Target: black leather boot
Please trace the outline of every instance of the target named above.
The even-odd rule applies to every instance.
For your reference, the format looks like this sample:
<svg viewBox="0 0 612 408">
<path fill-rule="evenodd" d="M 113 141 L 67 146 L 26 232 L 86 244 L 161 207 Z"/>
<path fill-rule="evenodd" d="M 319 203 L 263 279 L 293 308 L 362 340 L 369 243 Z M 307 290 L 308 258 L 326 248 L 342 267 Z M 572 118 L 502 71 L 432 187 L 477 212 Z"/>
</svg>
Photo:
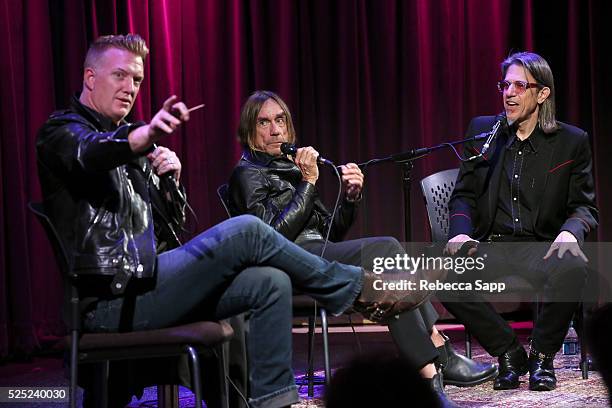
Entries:
<svg viewBox="0 0 612 408">
<path fill-rule="evenodd" d="M 529 382 L 529 389 L 533 391 L 550 391 L 556 389 L 556 378 L 553 363 L 554 358 L 556 353 L 548 353 L 550 354 L 541 353 L 531 347 L 528 364 L 530 373 Z"/>
<path fill-rule="evenodd" d="M 456 404 L 448 398 L 444 391 L 443 377 L 442 373 L 438 370 L 438 374 L 434 375 L 434 377 L 428 380 L 431 384 L 433 390 L 436 394 L 440 403 L 440 408 L 459 408 Z"/>
<path fill-rule="evenodd" d="M 497 368 L 495 364 L 487 364 L 479 363 L 462 355 L 457 353 L 452 346 L 450 340 L 444 333 L 440 332 L 440 334 L 445 340 L 444 345 L 437 348 L 439 356 L 435 363 L 437 368 L 441 369 L 443 376 L 443 381 L 445 385 L 453 385 L 461 387 L 465 387 L 477 385 L 492 379 L 497 375 Z"/>
<path fill-rule="evenodd" d="M 505 353 L 498 357 L 499 365 L 499 373 L 494 383 L 494 390 L 502 390 L 515 389 L 519 387 L 519 380 L 520 376 L 526 374 L 528 370 L 527 364 L 528 360 L 527 354 L 523 347 L 517 342 L 505 352 Z"/>
</svg>

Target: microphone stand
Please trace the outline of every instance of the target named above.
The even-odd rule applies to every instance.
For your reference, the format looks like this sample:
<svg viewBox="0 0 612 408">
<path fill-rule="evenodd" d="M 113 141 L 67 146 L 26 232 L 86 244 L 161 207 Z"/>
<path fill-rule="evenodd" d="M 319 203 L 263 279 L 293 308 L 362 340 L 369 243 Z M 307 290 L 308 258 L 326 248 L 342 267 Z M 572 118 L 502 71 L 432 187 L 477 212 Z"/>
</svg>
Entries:
<svg viewBox="0 0 612 408">
<path fill-rule="evenodd" d="M 412 171 L 414 167 L 414 161 L 424 157 L 435 151 L 448 147 L 465 143 L 471 141 L 483 139 L 489 136 L 488 132 L 469 138 L 451 142 L 446 142 L 435 146 L 415 149 L 378 159 L 373 159 L 363 163 L 359 163 L 358 166 L 366 170 L 367 166 L 389 162 L 393 162 L 401 166 L 402 176 L 402 186 L 404 202 L 404 215 L 405 237 L 405 242 L 410 242 L 412 238 L 411 227 L 411 197 Z"/>
</svg>

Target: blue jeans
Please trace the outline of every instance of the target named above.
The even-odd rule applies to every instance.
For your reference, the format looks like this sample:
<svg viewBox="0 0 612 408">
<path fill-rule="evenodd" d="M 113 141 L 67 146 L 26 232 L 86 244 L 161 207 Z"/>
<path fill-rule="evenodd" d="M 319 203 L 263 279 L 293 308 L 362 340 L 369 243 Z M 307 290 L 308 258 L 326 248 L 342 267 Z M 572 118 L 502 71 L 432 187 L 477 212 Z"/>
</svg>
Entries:
<svg viewBox="0 0 612 408">
<path fill-rule="evenodd" d="M 431 303 L 427 301 L 416 309 L 403 312 L 395 319 L 391 319 L 388 323 L 389 331 L 401 355 L 416 367 L 420 368 L 430 363 L 440 356 L 430 337 L 432 328 L 439 316 Z M 392 258 L 399 254 L 406 254 L 405 250 L 395 238 L 381 236 L 375 237 L 360 238 L 346 241 L 328 243 L 324 257 L 329 260 L 333 260 L 351 265 L 361 265 L 367 269 L 372 267 L 374 257 L 381 257 Z M 325 241 L 312 241 L 300 242 L 301 247 L 313 254 L 320 254 Z"/>
<path fill-rule="evenodd" d="M 156 282 L 153 289 L 134 298 L 132 330 L 154 329 L 207 318 L 222 319 L 245 312 L 250 314 L 247 342 L 249 367 L 251 407 L 279 407 L 299 402 L 291 365 L 292 287 L 313 297 L 333 314 L 338 315 L 351 306 L 361 290 L 363 274 L 360 268 L 324 260 L 307 252 L 286 239 L 256 217 L 245 215 L 227 220 L 202 233 L 184 245 L 158 256 Z M 93 331 L 118 331 L 124 298 L 98 302 L 94 310 L 88 314 L 84 323 L 87 329 Z"/>
</svg>

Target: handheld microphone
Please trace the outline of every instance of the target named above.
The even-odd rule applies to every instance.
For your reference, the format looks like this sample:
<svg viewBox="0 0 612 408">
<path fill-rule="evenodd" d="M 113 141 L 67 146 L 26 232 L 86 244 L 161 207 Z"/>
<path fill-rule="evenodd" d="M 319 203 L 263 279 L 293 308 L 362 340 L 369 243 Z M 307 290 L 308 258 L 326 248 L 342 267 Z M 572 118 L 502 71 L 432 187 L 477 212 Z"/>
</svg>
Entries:
<svg viewBox="0 0 612 408">
<path fill-rule="evenodd" d="M 160 176 L 158 176 L 160 180 L 162 180 L 165 182 L 171 182 L 170 185 L 175 188 L 176 188 L 177 184 L 178 184 L 173 174 L 173 172 L 167 172 Z M 157 144 L 154 143 L 152 146 L 153 151 L 158 148 Z"/>
<path fill-rule="evenodd" d="M 285 142 L 281 144 L 280 149 L 282 153 L 286 155 L 290 155 L 295 157 L 296 154 L 298 149 L 296 145 L 286 142 Z M 322 164 L 327 164 L 332 165 L 334 164 L 330 161 L 326 159 L 321 156 L 318 156 L 317 161 L 317 163 Z"/>
</svg>

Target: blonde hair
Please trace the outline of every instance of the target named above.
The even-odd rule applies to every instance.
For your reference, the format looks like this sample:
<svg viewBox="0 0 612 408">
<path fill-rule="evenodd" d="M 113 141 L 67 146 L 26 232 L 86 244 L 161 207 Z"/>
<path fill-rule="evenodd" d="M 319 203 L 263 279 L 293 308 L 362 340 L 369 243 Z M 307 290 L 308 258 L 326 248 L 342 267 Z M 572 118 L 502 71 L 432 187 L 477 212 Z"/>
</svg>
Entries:
<svg viewBox="0 0 612 408">
<path fill-rule="evenodd" d="M 143 63 L 149 51 L 145 41 L 140 35 L 130 33 L 125 35 L 111 35 L 101 36 L 92 43 L 87 53 L 84 64 L 84 68 L 94 67 L 103 53 L 111 48 L 124 49 L 142 58 Z"/>
</svg>

